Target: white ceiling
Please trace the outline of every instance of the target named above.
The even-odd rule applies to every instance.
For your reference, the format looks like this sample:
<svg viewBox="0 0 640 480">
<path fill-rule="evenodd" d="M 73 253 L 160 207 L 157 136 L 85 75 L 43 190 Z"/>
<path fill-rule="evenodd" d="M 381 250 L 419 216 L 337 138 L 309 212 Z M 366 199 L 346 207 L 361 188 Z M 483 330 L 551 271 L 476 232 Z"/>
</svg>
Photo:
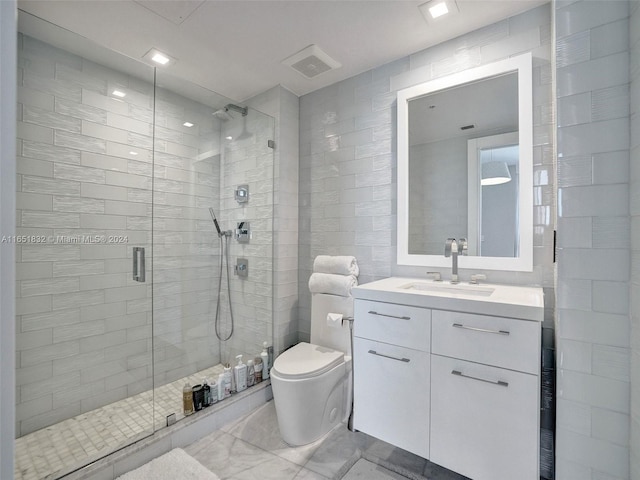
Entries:
<svg viewBox="0 0 640 480">
<path fill-rule="evenodd" d="M 460 12 L 448 19 L 427 23 L 418 8 L 425 0 L 134 0 L 19 0 L 18 5 L 20 9 L 140 61 L 152 46 L 162 50 L 178 60 L 169 68 L 172 74 L 186 79 L 240 102 L 280 84 L 298 95 L 302 95 L 460 35 L 543 4 L 548 0 L 457 0 Z M 283 64 L 283 60 L 314 43 L 343 66 L 309 80 Z M 55 45 L 55 33 L 45 39 Z"/>
</svg>

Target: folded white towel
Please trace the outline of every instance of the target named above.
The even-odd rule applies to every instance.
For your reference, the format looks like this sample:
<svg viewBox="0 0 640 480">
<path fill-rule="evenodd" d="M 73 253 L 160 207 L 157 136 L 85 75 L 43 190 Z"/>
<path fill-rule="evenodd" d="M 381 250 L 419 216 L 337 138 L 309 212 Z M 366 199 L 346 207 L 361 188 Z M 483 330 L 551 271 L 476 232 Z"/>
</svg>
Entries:
<svg viewBox="0 0 640 480">
<path fill-rule="evenodd" d="M 353 275 L 357 277 L 359 274 L 359 268 L 355 257 L 351 256 L 336 256 L 320 255 L 315 258 L 313 266 L 313 272 L 344 275 Z"/>
<path fill-rule="evenodd" d="M 309 289 L 311 293 L 318 293 L 329 294 L 346 297 L 351 296 L 351 289 L 358 285 L 357 278 L 352 275 L 341 275 L 322 273 L 314 273 L 310 276 L 309 283 Z"/>
</svg>

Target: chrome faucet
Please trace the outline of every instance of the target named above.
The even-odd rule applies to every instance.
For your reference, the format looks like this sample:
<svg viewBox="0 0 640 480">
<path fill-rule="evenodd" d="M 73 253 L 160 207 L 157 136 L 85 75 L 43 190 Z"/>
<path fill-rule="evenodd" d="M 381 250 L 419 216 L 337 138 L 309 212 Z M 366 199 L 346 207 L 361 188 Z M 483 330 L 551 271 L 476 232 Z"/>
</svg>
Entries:
<svg viewBox="0 0 640 480">
<path fill-rule="evenodd" d="M 454 238 L 448 238 L 445 244 L 445 257 L 452 257 L 452 274 L 450 283 L 455 284 L 459 283 L 458 272 L 458 255 L 467 255 L 467 242 L 465 238 L 462 238 L 458 240 Z"/>
</svg>

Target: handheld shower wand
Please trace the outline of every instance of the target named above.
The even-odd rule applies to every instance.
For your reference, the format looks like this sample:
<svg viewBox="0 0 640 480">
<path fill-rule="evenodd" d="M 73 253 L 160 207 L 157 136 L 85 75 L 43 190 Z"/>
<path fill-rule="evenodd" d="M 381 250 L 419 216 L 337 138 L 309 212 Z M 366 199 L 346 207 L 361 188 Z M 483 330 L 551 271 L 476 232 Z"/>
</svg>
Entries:
<svg viewBox="0 0 640 480">
<path fill-rule="evenodd" d="M 216 217 L 214 211 L 212 207 L 209 207 L 209 211 L 213 221 L 215 227 L 219 236 L 221 237 L 223 234 L 221 230 Z"/>
</svg>

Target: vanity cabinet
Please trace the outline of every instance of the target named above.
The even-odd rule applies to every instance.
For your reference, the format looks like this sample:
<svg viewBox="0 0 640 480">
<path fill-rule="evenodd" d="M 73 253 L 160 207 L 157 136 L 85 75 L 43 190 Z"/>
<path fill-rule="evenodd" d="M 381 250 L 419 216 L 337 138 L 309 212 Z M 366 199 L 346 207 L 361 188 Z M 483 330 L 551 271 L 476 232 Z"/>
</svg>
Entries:
<svg viewBox="0 0 640 480">
<path fill-rule="evenodd" d="M 354 428 L 425 458 L 429 456 L 430 376 L 430 335 L 431 311 L 427 309 L 365 300 L 356 300 L 354 306 L 354 360 L 354 396 L 357 406 L 354 410 Z"/>
<path fill-rule="evenodd" d="M 376 290 L 377 281 L 354 289 L 354 428 L 475 480 L 537 480 L 539 476 L 539 429 L 541 326 L 543 312 L 542 293 L 540 289 L 520 287 L 530 297 L 514 308 L 516 293 L 513 286 L 493 294 L 501 302 L 492 305 L 487 302 L 469 301 L 460 295 L 444 300 L 444 295 L 407 295 L 398 280 L 392 292 Z"/>
<path fill-rule="evenodd" d="M 440 465 L 476 480 L 538 479 L 539 398 L 540 326 L 538 322 L 451 312 L 434 311 L 432 320 L 431 393 L 431 437 L 430 460 Z"/>
</svg>

